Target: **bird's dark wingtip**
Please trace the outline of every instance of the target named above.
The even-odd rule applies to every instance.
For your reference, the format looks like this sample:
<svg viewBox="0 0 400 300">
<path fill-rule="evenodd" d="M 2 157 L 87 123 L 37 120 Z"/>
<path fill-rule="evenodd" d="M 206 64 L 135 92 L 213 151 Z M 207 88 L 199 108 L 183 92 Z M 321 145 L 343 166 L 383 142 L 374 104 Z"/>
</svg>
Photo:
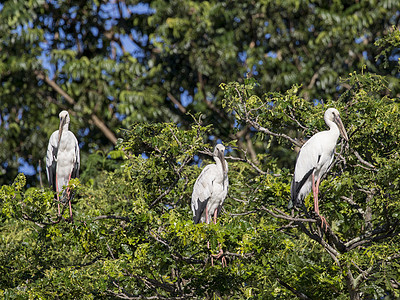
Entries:
<svg viewBox="0 0 400 300">
<path fill-rule="evenodd" d="M 198 206 L 197 210 L 195 210 L 193 218 L 194 223 L 196 224 L 200 223 L 201 217 L 203 213 L 206 208 L 209 198 L 204 201 L 199 201 L 201 200 L 197 199 Z"/>
<path fill-rule="evenodd" d="M 200 220 L 201 215 L 197 214 L 193 216 L 193 220 L 194 224 L 198 224 Z"/>
</svg>

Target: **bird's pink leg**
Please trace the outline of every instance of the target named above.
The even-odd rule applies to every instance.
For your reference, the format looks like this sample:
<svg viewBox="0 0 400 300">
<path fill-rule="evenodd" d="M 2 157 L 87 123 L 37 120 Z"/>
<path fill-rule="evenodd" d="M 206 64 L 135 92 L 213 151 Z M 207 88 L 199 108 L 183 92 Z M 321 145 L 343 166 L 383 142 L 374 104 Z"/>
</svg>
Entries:
<svg viewBox="0 0 400 300">
<path fill-rule="evenodd" d="M 73 221 L 72 212 L 71 201 L 69 201 L 69 205 L 70 215 L 70 220 Z"/>
<path fill-rule="evenodd" d="M 325 218 L 321 215 L 320 215 L 319 211 L 319 207 L 318 198 L 319 188 L 320 178 L 318 178 L 316 183 L 315 190 L 315 200 L 314 198 L 315 204 L 315 210 L 317 214 L 318 214 L 321 219 L 321 227 L 323 228 L 325 223 L 325 231 L 327 231 L 328 225 L 328 224 Z"/>
<path fill-rule="evenodd" d="M 224 254 L 220 243 L 217 244 L 219 244 L 219 248 L 220 250 L 218 254 L 216 255 L 212 255 L 212 257 L 215 257 L 217 259 L 222 256 L 221 262 L 222 260 L 222 267 L 227 266 L 226 260 L 224 256 L 222 255 Z M 219 209 L 215 209 L 214 216 L 214 224 L 216 224 L 217 214 L 217 210 Z"/>
<path fill-rule="evenodd" d="M 319 204 L 318 200 L 319 186 L 320 178 L 318 178 L 316 183 L 315 186 L 315 195 L 316 207 L 315 209 L 318 215 L 319 215 Z"/>
<path fill-rule="evenodd" d="M 58 210 L 58 214 L 60 217 L 60 202 L 59 197 L 58 184 L 57 173 L 56 175 L 56 192 L 57 198 Z"/>
<path fill-rule="evenodd" d="M 206 224 L 209 224 L 209 220 L 208 211 L 207 204 L 206 207 L 206 213 L 205 211 L 206 215 Z M 208 239 L 207 244 L 207 248 L 210 249 L 210 244 Z M 211 263 L 213 267 L 213 258 L 211 255 Z"/>
<path fill-rule="evenodd" d="M 209 223 L 208 218 L 208 210 L 206 205 L 206 224 L 208 224 Z M 209 249 L 210 248 L 209 239 L 207 242 L 207 248 Z"/>
<path fill-rule="evenodd" d="M 316 195 L 315 179 L 314 174 L 315 173 L 312 173 L 312 188 L 314 203 L 314 209 L 317 214 L 319 213 L 318 202 L 318 195 Z"/>
<path fill-rule="evenodd" d="M 73 219 L 72 214 L 72 210 L 70 198 L 70 191 L 68 186 L 67 188 L 67 197 L 69 205 L 70 215 L 70 220 L 72 221 Z M 71 173 L 70 173 L 68 181 L 68 185 L 71 178 Z"/>
</svg>

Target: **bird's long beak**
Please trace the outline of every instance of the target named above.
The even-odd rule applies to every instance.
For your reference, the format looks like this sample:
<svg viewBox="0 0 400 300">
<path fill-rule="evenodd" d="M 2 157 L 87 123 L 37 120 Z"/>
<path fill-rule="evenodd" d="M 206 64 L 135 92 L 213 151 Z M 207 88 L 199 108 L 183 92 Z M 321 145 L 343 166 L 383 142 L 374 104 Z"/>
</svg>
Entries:
<svg viewBox="0 0 400 300">
<path fill-rule="evenodd" d="M 342 122 L 340 117 L 338 116 L 334 118 L 335 123 L 336 123 L 343 138 L 347 141 L 348 141 L 348 138 L 347 133 Z"/>
<path fill-rule="evenodd" d="M 227 172 L 225 162 L 224 152 L 222 151 L 218 151 L 218 155 L 217 155 L 221 162 L 222 164 L 223 172 L 226 176 Z"/>
<path fill-rule="evenodd" d="M 64 126 L 66 122 L 66 118 L 64 117 L 63 116 L 60 120 L 59 132 L 58 143 L 59 144 L 61 139 L 63 127 Z"/>
</svg>

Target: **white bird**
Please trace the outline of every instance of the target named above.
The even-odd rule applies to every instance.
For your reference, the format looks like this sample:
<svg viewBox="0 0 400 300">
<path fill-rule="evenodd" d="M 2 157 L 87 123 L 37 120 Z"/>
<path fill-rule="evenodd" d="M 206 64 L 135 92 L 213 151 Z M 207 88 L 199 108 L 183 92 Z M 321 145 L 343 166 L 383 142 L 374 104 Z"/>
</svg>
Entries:
<svg viewBox="0 0 400 300">
<path fill-rule="evenodd" d="M 193 219 L 196 224 L 200 222 L 209 224 L 211 220 L 214 216 L 214 223 L 216 223 L 216 219 L 221 209 L 228 192 L 228 165 L 225 159 L 224 154 L 225 148 L 222 144 L 218 144 L 215 148 L 213 153 L 213 157 L 216 163 L 217 164 L 210 164 L 205 167 L 195 182 L 192 195 L 191 206 L 193 213 Z"/>
<path fill-rule="evenodd" d="M 309 194 L 311 189 L 313 191 L 314 205 L 315 212 L 320 216 L 322 223 L 326 222 L 325 218 L 319 214 L 318 195 L 318 190 L 321 177 L 327 172 L 328 168 L 332 162 L 334 157 L 334 153 L 339 135 L 341 135 L 348 142 L 348 137 L 340 117 L 338 110 L 334 108 L 330 108 L 325 111 L 324 118 L 325 122 L 329 128 L 329 130 L 319 132 L 312 136 L 301 148 L 296 161 L 295 170 L 291 186 L 291 199 L 289 203 L 289 208 L 296 206 L 302 206 L 304 198 Z"/>
<path fill-rule="evenodd" d="M 207 165 L 203 170 L 195 182 L 192 195 L 191 206 L 193 213 L 193 220 L 195 224 L 200 222 L 210 224 L 212 217 L 215 225 L 216 223 L 217 215 L 220 213 L 223 203 L 227 195 L 229 182 L 228 181 L 228 165 L 224 156 L 225 147 L 221 144 L 217 144 L 213 153 L 213 157 L 216 163 Z M 219 246 L 220 250 L 218 255 L 211 255 L 211 262 L 213 266 L 213 257 L 219 258 L 223 253 L 220 243 Z M 226 265 L 225 257 L 222 257 L 222 266 Z M 207 246 L 209 249 L 209 242 L 207 242 Z"/>
<path fill-rule="evenodd" d="M 59 130 L 53 132 L 50 138 L 47 151 L 46 164 L 47 177 L 50 185 L 56 193 L 58 201 L 60 201 L 59 194 L 62 190 L 61 201 L 65 203 L 67 200 L 69 204 L 70 216 L 72 221 L 72 213 L 70 193 L 68 188 L 63 191 L 63 186 L 67 186 L 71 178 L 79 178 L 80 158 L 80 152 L 78 142 L 74 134 L 68 129 L 70 121 L 69 113 L 64 110 L 59 114 L 60 122 Z M 58 202 L 58 214 L 60 215 L 60 205 Z"/>
</svg>

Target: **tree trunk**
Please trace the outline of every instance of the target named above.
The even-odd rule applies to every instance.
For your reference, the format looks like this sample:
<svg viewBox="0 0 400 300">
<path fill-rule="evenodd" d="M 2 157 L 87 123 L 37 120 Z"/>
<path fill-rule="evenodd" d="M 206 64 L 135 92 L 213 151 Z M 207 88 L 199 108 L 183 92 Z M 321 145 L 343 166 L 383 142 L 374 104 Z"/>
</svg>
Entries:
<svg viewBox="0 0 400 300">
<path fill-rule="evenodd" d="M 350 299 L 353 300 L 360 300 L 361 298 L 360 299 L 360 294 L 357 290 L 351 289 L 349 291 Z"/>
<path fill-rule="evenodd" d="M 349 294 L 351 300 L 359 300 L 361 299 L 358 287 L 357 286 L 356 281 L 353 276 L 349 266 L 347 266 L 346 275 L 346 282 Z"/>
</svg>

